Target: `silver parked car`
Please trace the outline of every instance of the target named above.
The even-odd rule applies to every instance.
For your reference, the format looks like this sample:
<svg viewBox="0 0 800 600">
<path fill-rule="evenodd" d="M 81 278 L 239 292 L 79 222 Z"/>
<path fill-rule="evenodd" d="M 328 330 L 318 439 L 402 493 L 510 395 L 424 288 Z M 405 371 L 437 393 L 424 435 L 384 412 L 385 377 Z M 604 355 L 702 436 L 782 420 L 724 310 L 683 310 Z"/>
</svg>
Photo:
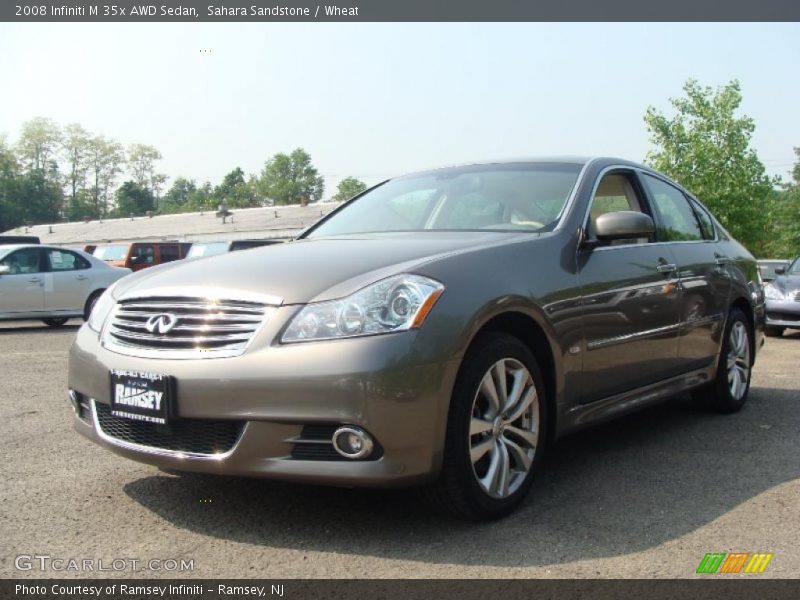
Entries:
<svg viewBox="0 0 800 600">
<path fill-rule="evenodd" d="M 68 386 L 78 432 L 120 455 L 168 469 L 356 486 L 424 486 L 428 497 L 455 514 L 474 519 L 493 519 L 512 511 L 532 485 L 546 448 L 560 435 L 691 390 L 698 401 L 719 412 L 736 412 L 746 403 L 755 353 L 763 342 L 764 302 L 756 261 L 686 190 L 648 167 L 616 159 L 557 159 L 484 164 L 436 170 L 389 180 L 347 202 L 290 243 L 152 268 L 124 279 L 104 294 L 71 349 Z"/>
<path fill-rule="evenodd" d="M 786 329 L 800 329 L 800 256 L 787 266 L 777 266 L 774 280 L 765 285 L 766 307 L 766 335 L 772 337 L 780 337 Z"/>
<path fill-rule="evenodd" d="M 129 269 L 110 267 L 100 260 L 84 252 L 54 246 L 38 245 L 2 245 L 0 249 L 0 320 L 38 319 L 50 326 L 61 326 L 71 317 L 87 318 L 101 293 L 121 278 L 130 273 Z"/>
</svg>

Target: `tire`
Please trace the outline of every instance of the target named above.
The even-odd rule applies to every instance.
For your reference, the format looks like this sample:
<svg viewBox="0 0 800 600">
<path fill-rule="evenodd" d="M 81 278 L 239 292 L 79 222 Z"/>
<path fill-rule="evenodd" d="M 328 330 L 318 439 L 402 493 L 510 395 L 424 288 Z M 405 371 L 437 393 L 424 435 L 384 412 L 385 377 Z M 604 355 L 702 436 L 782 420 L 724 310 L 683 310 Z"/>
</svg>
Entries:
<svg viewBox="0 0 800 600">
<path fill-rule="evenodd" d="M 440 510 L 462 519 L 484 521 L 501 518 L 512 512 L 528 493 L 543 456 L 547 439 L 547 405 L 541 372 L 535 359 L 528 347 L 515 337 L 501 333 L 490 333 L 477 338 L 466 356 L 458 374 L 450 404 L 442 469 L 438 481 L 424 489 L 424 496 Z M 510 397 L 518 388 L 518 402 L 503 412 L 501 372 Z M 495 391 L 500 401 L 492 403 L 491 390 Z M 473 463 L 472 454 L 478 457 Z"/>
<path fill-rule="evenodd" d="M 41 319 L 43 323 L 50 327 L 61 327 L 70 319 L 62 317 L 60 318 L 49 318 Z"/>
<path fill-rule="evenodd" d="M 725 329 L 718 367 L 714 381 L 693 393 L 694 400 L 702 407 L 722 414 L 738 412 L 744 405 L 748 397 L 752 370 L 752 355 L 753 349 L 751 328 L 745 315 L 739 308 L 732 308 Z"/>
<path fill-rule="evenodd" d="M 765 326 L 765 335 L 768 337 L 782 337 L 785 328 L 781 327 Z"/>
<path fill-rule="evenodd" d="M 87 300 L 84 308 L 83 317 L 84 321 L 88 321 L 92 310 L 98 299 L 102 294 L 104 290 L 97 290 L 91 294 Z"/>
</svg>

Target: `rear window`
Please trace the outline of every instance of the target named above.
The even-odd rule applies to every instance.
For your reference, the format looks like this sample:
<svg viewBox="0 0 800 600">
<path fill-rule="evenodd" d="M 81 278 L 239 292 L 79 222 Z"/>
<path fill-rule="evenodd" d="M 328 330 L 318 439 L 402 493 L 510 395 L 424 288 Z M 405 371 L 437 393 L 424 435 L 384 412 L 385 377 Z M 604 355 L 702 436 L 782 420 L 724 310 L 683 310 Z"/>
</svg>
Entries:
<svg viewBox="0 0 800 600">
<path fill-rule="evenodd" d="M 100 246 L 95 249 L 93 255 L 99 259 L 108 261 L 113 260 L 117 261 L 125 259 L 128 253 L 129 245 L 109 245 L 107 246 Z"/>
</svg>

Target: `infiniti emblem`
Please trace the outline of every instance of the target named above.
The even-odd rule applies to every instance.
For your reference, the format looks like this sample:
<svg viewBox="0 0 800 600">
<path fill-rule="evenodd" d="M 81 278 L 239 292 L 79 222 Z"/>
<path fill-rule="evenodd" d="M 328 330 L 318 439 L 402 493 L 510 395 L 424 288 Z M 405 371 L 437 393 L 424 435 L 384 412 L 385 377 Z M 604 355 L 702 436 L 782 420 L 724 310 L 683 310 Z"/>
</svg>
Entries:
<svg viewBox="0 0 800 600">
<path fill-rule="evenodd" d="M 151 316 L 146 322 L 145 326 L 148 332 L 152 333 L 156 332 L 163 335 L 169 332 L 177 323 L 177 318 L 174 314 L 164 313 Z"/>
</svg>

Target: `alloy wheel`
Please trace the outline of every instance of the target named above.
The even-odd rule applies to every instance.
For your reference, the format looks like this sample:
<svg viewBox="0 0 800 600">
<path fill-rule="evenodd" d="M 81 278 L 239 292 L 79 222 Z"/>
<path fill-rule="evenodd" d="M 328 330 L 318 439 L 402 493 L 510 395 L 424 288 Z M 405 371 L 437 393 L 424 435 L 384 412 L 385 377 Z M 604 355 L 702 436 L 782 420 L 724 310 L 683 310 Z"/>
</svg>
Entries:
<svg viewBox="0 0 800 600">
<path fill-rule="evenodd" d="M 505 498 L 514 493 L 525 480 L 532 465 L 539 439 L 540 423 L 539 399 L 533 379 L 528 369 L 516 359 L 504 358 L 492 365 L 482 378 L 474 397 L 469 432 L 470 457 L 474 474 L 482 490 L 492 498 Z"/>
<path fill-rule="evenodd" d="M 731 396 L 734 400 L 740 400 L 746 392 L 750 375 L 750 348 L 748 331 L 743 321 L 736 321 L 733 325 L 729 334 L 727 359 L 728 385 Z"/>
</svg>

